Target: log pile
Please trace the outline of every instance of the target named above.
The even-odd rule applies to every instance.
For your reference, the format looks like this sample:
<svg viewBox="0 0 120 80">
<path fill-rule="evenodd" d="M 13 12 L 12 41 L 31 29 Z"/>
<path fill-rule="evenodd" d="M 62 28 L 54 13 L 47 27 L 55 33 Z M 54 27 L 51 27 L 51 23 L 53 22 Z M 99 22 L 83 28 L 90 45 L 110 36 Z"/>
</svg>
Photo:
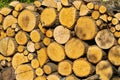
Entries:
<svg viewBox="0 0 120 80">
<path fill-rule="evenodd" d="M 120 21 L 120 13 L 118 12 L 109 13 L 108 9 L 105 5 L 99 4 L 92 2 L 87 2 L 83 0 L 37 0 L 30 4 L 25 3 L 21 3 L 17 1 L 14 1 L 9 4 L 10 7 L 5 7 L 0 10 L 0 80 L 120 80 Z"/>
</svg>

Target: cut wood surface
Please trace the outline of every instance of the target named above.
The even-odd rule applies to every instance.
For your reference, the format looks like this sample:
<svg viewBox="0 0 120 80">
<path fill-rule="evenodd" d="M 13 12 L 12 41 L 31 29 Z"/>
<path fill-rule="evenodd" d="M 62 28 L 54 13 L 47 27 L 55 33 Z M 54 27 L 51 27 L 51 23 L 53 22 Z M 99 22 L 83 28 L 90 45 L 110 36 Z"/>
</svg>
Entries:
<svg viewBox="0 0 120 80">
<path fill-rule="evenodd" d="M 57 4 L 56 0 L 43 0 L 42 5 L 49 7 L 57 8 Z"/>
<path fill-rule="evenodd" d="M 88 14 L 90 10 L 88 8 L 85 4 L 82 4 L 80 8 L 79 16 L 80 14 L 80 16 L 84 16 Z"/>
<path fill-rule="evenodd" d="M 12 9 L 7 7 L 3 7 L 0 11 L 1 14 L 5 16 L 9 14 L 11 14 L 9 13 L 13 10 Z"/>
</svg>

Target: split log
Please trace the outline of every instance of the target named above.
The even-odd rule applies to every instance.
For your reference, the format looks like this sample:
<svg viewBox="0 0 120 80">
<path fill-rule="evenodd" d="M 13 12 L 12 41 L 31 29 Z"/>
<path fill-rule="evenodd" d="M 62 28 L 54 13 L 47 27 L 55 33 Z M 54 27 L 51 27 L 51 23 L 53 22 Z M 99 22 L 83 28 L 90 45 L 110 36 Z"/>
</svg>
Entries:
<svg viewBox="0 0 120 80">
<path fill-rule="evenodd" d="M 13 9 L 12 14 L 14 17 L 18 17 L 19 13 L 20 12 L 14 10 Z"/>
<path fill-rule="evenodd" d="M 10 27 L 8 29 L 7 27 L 6 34 L 8 37 L 14 37 L 15 35 L 15 30 Z"/>
<path fill-rule="evenodd" d="M 43 40 L 44 45 L 47 46 L 51 43 L 51 39 L 47 37 L 46 36 Z"/>
<path fill-rule="evenodd" d="M 65 57 L 65 53 L 63 48 L 62 45 L 59 44 L 55 42 L 54 42 L 50 43 L 50 44 L 47 48 L 47 53 L 49 58 L 53 61 L 57 62 L 62 61 Z"/>
<path fill-rule="evenodd" d="M 114 34 L 115 37 L 118 38 L 120 37 L 120 32 L 119 31 L 115 31 Z"/>
<path fill-rule="evenodd" d="M 103 22 L 103 21 L 99 19 L 96 21 L 96 25 L 101 29 L 101 27 L 100 27 Z"/>
<path fill-rule="evenodd" d="M 98 19 L 100 15 L 99 11 L 93 11 L 92 14 L 92 18 L 94 19 Z"/>
<path fill-rule="evenodd" d="M 20 11 L 24 9 L 26 6 L 26 4 L 22 3 L 18 3 L 15 7 L 15 8 L 16 11 Z"/>
<path fill-rule="evenodd" d="M 34 46 L 35 49 L 37 50 L 41 48 L 41 47 L 40 43 L 35 43 Z"/>
<path fill-rule="evenodd" d="M 40 1 L 34 1 L 34 5 L 38 8 L 42 5 Z"/>
<path fill-rule="evenodd" d="M 84 56 L 85 49 L 86 47 L 84 43 L 80 40 L 76 38 L 73 38 L 69 40 L 65 45 L 65 51 L 67 56 L 72 59 L 76 59 L 82 56 L 83 54 Z M 73 47 L 74 47 L 74 48 L 73 49 Z M 73 53 L 74 53 L 74 54 L 73 55 Z"/>
<path fill-rule="evenodd" d="M 94 8 L 94 4 L 91 2 L 87 4 L 88 9 L 93 9 Z"/>
<path fill-rule="evenodd" d="M 37 58 L 39 62 L 41 68 L 47 61 L 48 57 L 47 56 L 47 52 L 46 48 L 41 48 L 41 49 L 37 51 Z"/>
<path fill-rule="evenodd" d="M 59 14 L 59 20 L 62 25 L 67 27 L 67 28 L 71 29 L 75 26 L 73 26 L 76 20 L 76 9 L 73 7 L 65 7 L 67 8 L 62 8 Z"/>
<path fill-rule="evenodd" d="M 94 20 L 89 17 L 84 16 L 86 17 L 81 17 L 79 18 L 75 27 L 75 32 L 77 36 L 78 37 L 83 40 L 90 40 L 94 38 L 97 32 L 97 28 Z"/>
<path fill-rule="evenodd" d="M 49 7 L 57 8 L 57 2 L 54 0 L 43 0 L 42 3 L 42 5 Z"/>
<path fill-rule="evenodd" d="M 81 59 L 76 59 L 73 63 L 73 71 L 76 76 L 81 77 L 86 77 L 90 74 L 92 74 L 94 70 L 91 64 L 92 63 L 90 63 L 84 58 L 79 58 Z"/>
<path fill-rule="evenodd" d="M 119 20 L 120 20 L 120 13 L 117 13 L 113 16 L 116 18 Z"/>
<path fill-rule="evenodd" d="M 80 0 L 77 0 L 73 1 L 73 4 L 77 10 L 80 10 L 80 8 L 83 2 Z"/>
<path fill-rule="evenodd" d="M 112 20 L 112 24 L 115 25 L 116 25 L 120 22 L 119 21 L 117 18 L 113 18 Z"/>
<path fill-rule="evenodd" d="M 64 76 L 67 76 L 71 74 L 72 72 L 72 62 L 68 60 L 63 60 L 65 61 L 61 61 L 58 65 L 58 73 Z"/>
<path fill-rule="evenodd" d="M 113 70 L 111 65 L 108 61 L 102 60 L 104 61 L 100 61 L 96 66 L 96 75 L 97 73 L 100 77 L 100 80 L 110 80 L 112 76 L 113 72 Z"/>
<path fill-rule="evenodd" d="M 35 55 L 34 53 L 29 53 L 27 56 L 28 60 L 30 60 L 30 61 L 34 59 Z"/>
<path fill-rule="evenodd" d="M 87 56 L 88 60 L 92 63 L 96 63 L 95 64 L 99 62 L 101 59 L 102 61 L 102 59 L 105 54 L 105 53 L 102 49 L 95 45 L 93 45 L 89 47 L 87 52 Z"/>
<path fill-rule="evenodd" d="M 101 48 L 104 49 L 108 49 L 112 47 L 115 43 L 115 39 L 112 33 L 108 30 L 106 29 L 102 29 L 104 30 L 99 31 L 96 36 L 95 39 L 96 44 Z"/>
<path fill-rule="evenodd" d="M 43 74 L 44 73 L 42 68 L 39 67 L 35 70 L 35 74 L 38 76 L 42 76 Z M 41 80 L 41 79 L 40 78 L 40 80 Z"/>
<path fill-rule="evenodd" d="M 47 80 L 60 80 L 60 75 L 57 73 L 52 73 L 54 74 L 49 74 L 51 75 L 47 76 Z"/>
<path fill-rule="evenodd" d="M 17 19 L 12 16 L 13 15 L 9 15 L 7 16 L 6 16 L 3 22 L 3 29 L 5 30 L 10 26 L 13 24 L 17 23 Z"/>
<path fill-rule="evenodd" d="M 1 14 L 5 16 L 9 15 L 11 13 L 12 9 L 7 7 L 3 7 L 0 11 L 0 15 Z"/>
<path fill-rule="evenodd" d="M 84 16 L 88 14 L 90 11 L 86 5 L 84 4 L 82 4 L 80 8 L 79 16 L 80 14 L 80 16 Z"/>
<path fill-rule="evenodd" d="M 60 44 L 65 44 L 70 38 L 70 30 L 62 26 L 58 26 L 54 29 L 53 36 L 57 43 L 58 42 Z"/>
<path fill-rule="evenodd" d="M 108 16 L 107 20 L 110 21 L 112 20 L 112 16 Z"/>
<path fill-rule="evenodd" d="M 33 80 L 35 76 L 34 77 L 34 73 L 32 67 L 27 64 L 22 65 L 18 66 L 16 70 L 15 69 L 16 79 L 19 80 Z"/>
<path fill-rule="evenodd" d="M 100 16 L 100 20 L 101 19 L 106 22 L 107 22 L 107 20 L 108 16 L 105 14 L 104 14 Z"/>
<path fill-rule="evenodd" d="M 45 34 L 46 33 L 46 29 L 42 26 L 41 21 L 38 25 L 39 28 L 42 33 Z"/>
<path fill-rule="evenodd" d="M 117 42 L 118 42 L 119 46 L 120 44 L 120 37 Z"/>
<path fill-rule="evenodd" d="M 101 7 L 97 4 L 94 5 L 94 10 L 99 10 L 99 7 Z"/>
<path fill-rule="evenodd" d="M 61 0 L 62 5 L 66 6 L 70 6 L 70 2 L 71 4 L 70 0 Z"/>
<path fill-rule="evenodd" d="M 34 52 L 35 50 L 34 43 L 31 41 L 30 40 L 27 44 L 27 50 L 30 52 Z"/>
<path fill-rule="evenodd" d="M 116 30 L 115 27 L 110 27 L 110 30 L 113 34 Z"/>
<path fill-rule="evenodd" d="M 99 12 L 103 14 L 104 13 L 108 10 L 107 9 L 105 6 L 101 5 L 99 9 Z"/>
<path fill-rule="evenodd" d="M 32 59 L 31 64 L 32 68 L 36 68 L 35 69 L 39 67 L 39 61 L 36 59 Z"/>
<path fill-rule="evenodd" d="M 19 2 L 20 1 L 14 1 L 10 2 L 9 6 L 15 7 Z"/>
<path fill-rule="evenodd" d="M 17 45 L 14 39 L 9 37 L 5 37 L 7 38 L 2 38 L 4 39 L 0 40 L 0 53 L 4 55 L 5 56 L 10 56 L 14 54 L 16 49 Z"/>
<path fill-rule="evenodd" d="M 97 74 L 93 75 L 85 79 L 81 79 L 84 80 L 99 80 L 99 76 L 100 75 Z"/>
<path fill-rule="evenodd" d="M 42 26 L 49 26 L 53 25 L 56 19 L 57 14 L 56 16 L 56 10 L 53 8 L 47 8 L 43 10 L 40 16 L 40 20 L 42 24 Z"/>
<path fill-rule="evenodd" d="M 49 62 L 43 66 L 43 69 L 46 74 L 50 74 L 57 71 L 57 67 L 58 68 L 56 64 Z"/>
<path fill-rule="evenodd" d="M 39 17 L 39 14 L 34 12 L 32 12 L 28 10 L 24 10 L 19 14 L 18 19 L 18 23 L 23 30 L 29 32 L 33 30 L 37 24 L 38 22 L 37 21 Z M 28 16 L 28 14 L 29 14 L 29 15 Z"/>
<path fill-rule="evenodd" d="M 34 79 L 36 80 L 47 80 L 45 76 L 39 76 Z"/>
<path fill-rule="evenodd" d="M 25 48 L 24 46 L 20 45 L 17 47 L 17 51 L 19 52 L 23 52 Z"/>
<path fill-rule="evenodd" d="M 109 50 L 108 57 L 108 58 L 113 65 L 120 66 L 120 61 L 119 63 L 120 57 L 120 46 L 118 45 L 113 47 Z"/>
<path fill-rule="evenodd" d="M 15 70 L 19 65 L 20 65 L 24 63 L 28 62 L 27 56 L 24 56 L 24 55 L 20 53 L 17 53 L 13 56 L 12 61 L 12 65 Z"/>
<path fill-rule="evenodd" d="M 21 45 L 25 45 L 26 44 L 28 40 L 27 33 L 23 31 L 19 31 L 15 36 L 16 42 Z"/>
<path fill-rule="evenodd" d="M 37 11 L 37 8 L 36 7 L 32 5 L 29 5 L 24 8 L 31 11 Z"/>
</svg>

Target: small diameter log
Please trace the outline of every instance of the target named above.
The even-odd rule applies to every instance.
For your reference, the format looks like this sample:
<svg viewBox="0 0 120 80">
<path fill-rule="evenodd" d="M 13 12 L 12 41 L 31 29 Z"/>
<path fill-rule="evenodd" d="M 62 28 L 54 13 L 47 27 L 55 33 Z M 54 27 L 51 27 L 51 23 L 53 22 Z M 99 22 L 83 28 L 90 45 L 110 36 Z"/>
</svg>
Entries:
<svg viewBox="0 0 120 80">
<path fill-rule="evenodd" d="M 102 49 L 95 45 L 94 45 L 92 46 L 91 46 L 88 48 L 87 55 L 88 60 L 92 63 L 96 63 L 95 64 L 99 62 L 101 59 L 102 61 L 102 59 L 105 54 Z"/>
<path fill-rule="evenodd" d="M 43 40 L 44 45 L 47 46 L 51 43 L 51 39 L 47 37 L 46 36 Z"/>
<path fill-rule="evenodd" d="M 65 44 L 70 38 L 70 30 L 62 26 L 58 26 L 54 29 L 53 36 L 57 43 L 58 42 L 60 44 Z"/>
<path fill-rule="evenodd" d="M 3 7 L 0 11 L 0 14 L 4 15 L 5 16 L 6 16 L 11 13 L 12 9 L 7 7 Z"/>
<path fill-rule="evenodd" d="M 94 20 L 89 17 L 84 16 L 86 17 L 81 17 L 79 18 L 75 27 L 75 32 L 77 36 L 78 37 L 83 40 L 90 40 L 94 38 L 97 32 L 97 27 Z"/>
<path fill-rule="evenodd" d="M 36 59 L 32 59 L 31 64 L 32 68 L 36 68 L 35 69 L 39 67 L 39 61 Z"/>
<path fill-rule="evenodd" d="M 4 30 L 0 30 L 0 40 L 6 37 L 7 36 Z"/>
<path fill-rule="evenodd" d="M 120 46 L 118 45 L 113 47 L 109 50 L 108 57 L 108 58 L 113 65 L 120 66 Z"/>
<path fill-rule="evenodd" d="M 13 38 L 7 37 L 0 40 L 0 53 L 5 56 L 10 56 L 14 54 L 17 46 L 16 42 Z"/>
<path fill-rule="evenodd" d="M 58 73 L 64 76 L 67 76 L 71 74 L 72 72 L 72 62 L 71 62 L 68 60 L 63 60 L 65 61 L 61 61 L 58 65 Z"/>
<path fill-rule="evenodd" d="M 120 20 L 120 13 L 117 13 L 113 16 L 116 18 L 119 20 Z"/>
<path fill-rule="evenodd" d="M 111 48 L 114 44 L 115 43 L 115 39 L 113 35 L 109 30 L 105 29 L 104 29 L 100 31 L 99 31 L 96 36 L 95 39 L 96 44 L 101 48 L 103 49 L 107 49 Z"/>
<path fill-rule="evenodd" d="M 120 24 L 116 24 L 118 25 L 115 25 L 115 29 L 118 31 L 120 31 Z"/>
<path fill-rule="evenodd" d="M 116 76 L 114 76 L 114 78 L 113 76 L 111 80 L 120 80 L 120 77 Z"/>
<path fill-rule="evenodd" d="M 116 30 L 115 27 L 110 27 L 110 30 L 113 34 Z"/>
<path fill-rule="evenodd" d="M 104 14 L 100 16 L 100 20 L 101 18 L 104 22 L 108 22 L 107 21 L 108 16 L 105 14 Z"/>
<path fill-rule="evenodd" d="M 72 1 L 74 2 L 72 3 L 78 11 L 79 9 L 80 11 L 80 8 L 83 2 L 80 0 L 74 0 L 76 1 Z"/>
<path fill-rule="evenodd" d="M 34 79 L 36 80 L 47 80 L 45 76 L 39 76 Z"/>
<path fill-rule="evenodd" d="M 15 7 L 15 8 L 16 11 L 20 11 L 24 9 L 26 6 L 26 4 L 22 3 L 18 3 Z"/>
<path fill-rule="evenodd" d="M 49 7 L 57 8 L 57 2 L 54 0 L 43 0 L 42 3 L 42 5 Z"/>
<path fill-rule="evenodd" d="M 6 33 L 8 37 L 14 37 L 15 35 L 15 30 L 10 27 L 8 29 L 7 27 Z"/>
<path fill-rule="evenodd" d="M 65 7 L 67 8 L 62 8 L 59 14 L 59 20 L 62 25 L 67 27 L 67 28 L 71 29 L 75 26 L 73 26 L 76 20 L 76 9 L 73 7 Z"/>
<path fill-rule="evenodd" d="M 34 1 L 34 5 L 38 8 L 42 5 L 40 1 Z"/>
<path fill-rule="evenodd" d="M 86 5 L 84 4 L 82 4 L 80 8 L 79 16 L 80 14 L 80 16 L 84 16 L 88 14 L 90 11 Z"/>
<path fill-rule="evenodd" d="M 41 23 L 39 23 L 38 26 L 41 32 L 44 34 L 46 33 L 46 29 L 43 27 Z"/>
<path fill-rule="evenodd" d="M 73 71 L 76 76 L 81 77 L 87 77 L 88 75 L 93 73 L 93 68 L 91 64 L 84 58 L 79 58 L 81 59 L 76 59 L 73 63 Z"/>
<path fill-rule="evenodd" d="M 117 39 L 118 38 L 120 37 L 120 32 L 116 31 L 115 30 L 114 35 Z"/>
<path fill-rule="evenodd" d="M 43 74 L 44 73 L 42 68 L 38 67 L 35 71 L 35 74 L 38 76 L 42 76 Z"/>
<path fill-rule="evenodd" d="M 99 7 L 101 7 L 97 4 L 94 5 L 94 10 L 99 10 Z"/>
<path fill-rule="evenodd" d="M 37 51 L 37 58 L 39 62 L 41 68 L 47 61 L 48 57 L 47 56 L 47 52 L 46 48 L 41 48 L 41 49 Z"/>
<path fill-rule="evenodd" d="M 47 76 L 47 80 L 60 80 L 61 77 L 60 76 L 58 73 L 52 73 L 54 74 L 49 74 L 51 75 Z"/>
<path fill-rule="evenodd" d="M 23 54 L 26 56 L 29 54 L 28 50 L 24 50 Z"/>
<path fill-rule="evenodd" d="M 34 77 L 34 73 L 32 67 L 27 64 L 22 65 L 18 66 L 16 70 L 15 69 L 16 79 L 19 80 L 33 80 L 35 76 Z"/>
<path fill-rule="evenodd" d="M 25 45 L 26 44 L 28 40 L 27 33 L 23 31 L 19 31 L 15 36 L 16 42 L 21 45 Z"/>
<path fill-rule="evenodd" d="M 111 21 L 113 17 L 112 16 L 108 16 L 107 20 L 110 21 Z"/>
<path fill-rule="evenodd" d="M 11 60 L 11 57 L 6 57 L 1 54 L 0 55 L 0 61 L 3 60 L 8 60 L 6 61 L 11 62 L 12 58 Z"/>
<path fill-rule="evenodd" d="M 12 14 L 14 17 L 18 17 L 19 13 L 20 12 L 14 10 L 13 9 Z"/>
<path fill-rule="evenodd" d="M 57 71 L 57 67 L 58 68 L 56 64 L 50 62 L 46 64 L 43 66 L 43 69 L 46 74 L 50 74 Z"/>
<path fill-rule="evenodd" d="M 69 3 L 70 0 L 61 0 L 62 5 L 67 6 L 71 5 L 70 4 L 70 1 Z"/>
<path fill-rule="evenodd" d="M 49 26 L 53 25 L 56 19 L 57 13 L 56 15 L 56 10 L 53 8 L 47 8 L 43 10 L 40 17 L 40 20 L 42 24 L 42 26 Z"/>
<path fill-rule="evenodd" d="M 41 47 L 40 43 L 35 43 L 34 46 L 35 49 L 37 50 L 41 48 Z"/>
<path fill-rule="evenodd" d="M 73 38 L 69 40 L 65 45 L 65 51 L 67 56 L 72 59 L 76 59 L 80 57 L 84 54 L 85 50 L 85 46 L 83 42 L 79 39 L 75 38 Z M 73 49 L 73 47 L 74 47 L 74 48 Z M 73 55 L 73 53 L 74 53 L 74 54 Z"/>
<path fill-rule="evenodd" d="M 105 6 L 101 5 L 99 9 L 99 12 L 103 14 L 104 13 L 108 10 L 107 9 Z"/>
<path fill-rule="evenodd" d="M 27 56 L 24 56 L 24 54 L 18 53 L 17 53 L 13 56 L 12 61 L 12 65 L 15 70 L 19 65 L 20 65 L 24 63 L 28 62 Z"/>
<path fill-rule="evenodd" d="M 37 21 L 39 17 L 38 16 L 40 15 L 34 12 L 32 12 L 28 10 L 24 10 L 19 14 L 18 19 L 18 23 L 23 30 L 29 32 L 33 30 L 37 24 L 38 22 Z M 29 15 L 28 16 L 28 14 L 29 14 Z"/>
<path fill-rule="evenodd" d="M 116 25 L 120 22 L 119 21 L 117 18 L 113 18 L 112 20 L 112 24 L 115 25 Z"/>
<path fill-rule="evenodd" d="M 17 19 L 12 16 L 13 15 L 9 15 L 5 17 L 3 23 L 3 29 L 5 30 L 10 26 L 13 24 L 17 23 Z"/>
<path fill-rule="evenodd" d="M 99 11 L 93 11 L 92 14 L 92 18 L 94 19 L 98 19 L 100 15 Z"/>
<path fill-rule="evenodd" d="M 57 11 L 60 11 L 62 8 L 62 3 L 61 2 L 57 2 Z"/>
<path fill-rule="evenodd" d="M 91 2 L 87 4 L 88 9 L 93 9 L 94 8 L 94 4 Z"/>
<path fill-rule="evenodd" d="M 23 52 L 25 48 L 24 46 L 20 45 L 17 47 L 17 51 L 19 52 Z"/>
<path fill-rule="evenodd" d="M 35 50 L 34 43 L 31 41 L 30 40 L 27 44 L 27 50 L 30 52 L 34 52 Z"/>
<path fill-rule="evenodd" d="M 45 34 L 46 34 L 46 36 L 50 38 L 53 37 L 53 30 L 49 29 L 50 30 L 47 30 Z"/>
<path fill-rule="evenodd" d="M 51 42 L 47 48 L 47 53 L 49 58 L 53 61 L 58 62 L 62 61 L 65 57 L 64 47 L 63 49 L 62 45 L 59 44 L 55 42 L 52 42 L 52 44 Z"/>
<path fill-rule="evenodd" d="M 96 75 L 97 73 L 100 77 L 100 80 L 110 80 L 112 76 L 113 72 L 113 70 L 111 65 L 108 61 L 102 60 L 104 61 L 100 61 L 96 66 Z"/>
</svg>

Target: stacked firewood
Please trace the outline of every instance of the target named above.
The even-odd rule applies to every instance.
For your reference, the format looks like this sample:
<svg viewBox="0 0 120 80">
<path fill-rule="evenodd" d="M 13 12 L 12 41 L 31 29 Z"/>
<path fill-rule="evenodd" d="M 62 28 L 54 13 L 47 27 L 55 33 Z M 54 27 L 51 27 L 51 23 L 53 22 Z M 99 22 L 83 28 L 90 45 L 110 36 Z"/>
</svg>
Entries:
<svg viewBox="0 0 120 80">
<path fill-rule="evenodd" d="M 21 3 L 17 1 L 14 1 L 9 4 L 9 7 L 3 7 L 0 11 L 0 80 L 120 80 L 120 21 L 120 13 L 116 11 L 111 14 L 107 6 L 101 4 L 97 4 L 93 2 L 87 2 L 80 0 L 37 0 L 30 4 L 25 3 Z"/>
</svg>

